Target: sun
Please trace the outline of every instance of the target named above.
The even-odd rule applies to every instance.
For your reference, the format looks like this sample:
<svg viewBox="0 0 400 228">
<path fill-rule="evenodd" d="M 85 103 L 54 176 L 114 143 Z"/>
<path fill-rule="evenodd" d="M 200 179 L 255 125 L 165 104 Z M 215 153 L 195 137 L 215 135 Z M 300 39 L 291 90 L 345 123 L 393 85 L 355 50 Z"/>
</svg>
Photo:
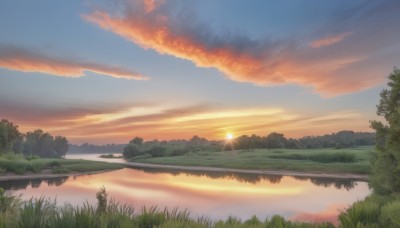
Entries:
<svg viewBox="0 0 400 228">
<path fill-rule="evenodd" d="M 226 136 L 227 141 L 228 140 L 232 140 L 234 137 L 232 133 L 227 133 Z"/>
</svg>

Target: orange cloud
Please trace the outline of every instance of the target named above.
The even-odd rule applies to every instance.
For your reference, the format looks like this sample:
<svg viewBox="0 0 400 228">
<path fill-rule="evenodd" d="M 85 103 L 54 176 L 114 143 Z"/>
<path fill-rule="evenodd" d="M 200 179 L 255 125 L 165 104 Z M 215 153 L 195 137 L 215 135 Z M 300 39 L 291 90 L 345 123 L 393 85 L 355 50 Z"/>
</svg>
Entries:
<svg viewBox="0 0 400 228">
<path fill-rule="evenodd" d="M 310 43 L 309 46 L 313 48 L 319 48 L 324 46 L 328 46 L 339 42 L 343 40 L 345 38 L 351 34 L 350 32 L 346 32 L 348 33 L 343 33 L 331 36 L 316 40 Z"/>
<path fill-rule="evenodd" d="M 144 0 L 144 4 L 145 12 L 148 13 L 152 11 L 158 7 L 159 5 L 163 3 L 163 0 Z"/>
<path fill-rule="evenodd" d="M 354 111 L 347 111 L 314 115 L 296 115 L 282 108 L 259 107 L 252 107 L 235 109 L 202 105 L 177 107 L 153 104 L 138 104 L 133 107 L 99 107 L 90 109 L 69 107 L 61 110 L 40 107 L 36 105 L 24 106 L 20 108 L 2 103 L 0 98 L 0 106 L 5 108 L 1 110 L 3 117 L 20 125 L 20 131 L 25 132 L 40 128 L 55 135 L 64 135 L 73 143 L 89 142 L 94 143 L 125 143 L 135 136 L 139 136 L 149 140 L 157 138 L 161 140 L 180 139 L 187 139 L 197 135 L 210 139 L 221 140 L 225 138 L 226 133 L 231 132 L 236 136 L 256 134 L 261 135 L 266 135 L 274 131 L 283 133 L 288 137 L 301 137 L 305 135 L 314 135 L 330 133 L 345 129 L 352 125 L 352 130 L 359 131 L 368 131 L 368 117 L 365 117 Z"/>
<path fill-rule="evenodd" d="M 84 72 L 89 71 L 117 78 L 141 80 L 147 79 L 147 77 L 133 71 L 117 66 L 112 66 L 104 64 L 79 62 L 75 60 L 70 60 L 42 55 L 31 50 L 19 48 L 0 46 L 0 68 L 5 68 L 10 70 L 26 72 L 35 72 L 65 77 L 80 77 L 85 75 Z"/>
<path fill-rule="evenodd" d="M 305 86 L 311 86 L 319 92 L 325 95 L 333 95 L 351 92 L 370 87 L 383 79 L 376 79 L 376 75 L 363 75 L 362 83 L 351 83 L 352 79 L 348 75 L 338 74 L 339 70 L 351 66 L 359 61 L 363 60 L 363 56 L 355 54 L 336 54 L 321 53 L 315 48 L 305 47 L 292 41 L 282 41 L 254 40 L 244 36 L 224 35 L 216 35 L 206 26 L 196 22 L 191 18 L 187 20 L 177 19 L 169 12 L 169 7 L 160 7 L 156 8 L 150 7 L 151 13 L 147 13 L 151 1 L 125 1 L 125 10 L 121 12 L 114 12 L 98 9 L 87 15 L 83 15 L 84 19 L 106 30 L 119 35 L 146 49 L 150 48 L 161 54 L 165 54 L 188 60 L 194 63 L 199 67 L 216 68 L 225 74 L 227 78 L 239 82 L 248 82 L 263 86 L 270 85 L 293 83 Z M 351 33 L 344 33 L 339 35 L 312 42 L 314 47 L 326 46 L 340 41 Z"/>
</svg>

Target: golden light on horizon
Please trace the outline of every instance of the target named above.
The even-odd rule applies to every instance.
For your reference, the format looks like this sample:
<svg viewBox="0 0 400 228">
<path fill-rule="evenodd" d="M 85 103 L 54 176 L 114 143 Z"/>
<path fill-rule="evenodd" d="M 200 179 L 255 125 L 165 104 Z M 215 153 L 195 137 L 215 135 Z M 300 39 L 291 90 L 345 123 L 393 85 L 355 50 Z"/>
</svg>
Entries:
<svg viewBox="0 0 400 228">
<path fill-rule="evenodd" d="M 227 133 L 226 136 L 226 140 L 232 140 L 234 137 L 232 133 Z"/>
</svg>

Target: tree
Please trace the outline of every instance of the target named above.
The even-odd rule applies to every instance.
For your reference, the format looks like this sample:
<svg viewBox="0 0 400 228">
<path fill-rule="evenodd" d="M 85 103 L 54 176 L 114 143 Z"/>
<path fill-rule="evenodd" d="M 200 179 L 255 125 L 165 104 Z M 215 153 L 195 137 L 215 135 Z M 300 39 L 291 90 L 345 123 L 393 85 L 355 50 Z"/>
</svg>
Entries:
<svg viewBox="0 0 400 228">
<path fill-rule="evenodd" d="M 153 157 L 162 157 L 166 155 L 167 148 L 166 148 L 162 146 L 155 146 L 153 147 L 146 152 L 151 155 Z"/>
<path fill-rule="evenodd" d="M 379 121 L 371 121 L 371 126 L 376 132 L 376 151 L 372 160 L 372 173 L 370 177 L 370 184 L 378 194 L 400 194 L 400 70 L 395 68 L 393 72 L 388 76 L 389 81 L 387 84 L 389 88 L 383 90 L 380 94 L 380 101 L 377 107 L 377 113 L 379 116 L 383 116 L 387 123 L 387 125 Z"/>
<path fill-rule="evenodd" d="M 54 148 L 56 153 L 56 157 L 64 157 L 66 153 L 67 152 L 69 147 L 68 140 L 64 137 L 60 136 L 56 136 L 54 140 Z"/>
<path fill-rule="evenodd" d="M 137 145 L 133 144 L 129 144 L 124 148 L 123 155 L 124 159 L 128 160 L 129 159 L 142 154 L 142 153 L 139 149 Z"/>
<path fill-rule="evenodd" d="M 136 137 L 133 139 L 128 143 L 133 144 L 140 146 L 142 146 L 143 142 L 143 139 L 139 137 Z"/>
<path fill-rule="evenodd" d="M 0 154 L 4 152 L 9 152 L 13 151 L 13 147 L 15 142 L 20 138 L 22 137 L 22 135 L 19 131 L 17 125 L 15 125 L 11 122 L 3 118 L 0 122 Z"/>
<path fill-rule="evenodd" d="M 58 136 L 54 138 L 51 134 L 47 133 L 40 129 L 38 129 L 31 132 L 26 132 L 26 139 L 23 146 L 23 152 L 26 156 L 30 156 L 35 155 L 42 157 L 61 157 L 65 155 L 68 149 L 68 140 L 64 137 Z"/>
<path fill-rule="evenodd" d="M 283 136 L 285 135 L 278 133 L 274 132 L 270 134 L 266 137 L 267 148 L 285 148 L 287 141 L 287 139 Z"/>
</svg>

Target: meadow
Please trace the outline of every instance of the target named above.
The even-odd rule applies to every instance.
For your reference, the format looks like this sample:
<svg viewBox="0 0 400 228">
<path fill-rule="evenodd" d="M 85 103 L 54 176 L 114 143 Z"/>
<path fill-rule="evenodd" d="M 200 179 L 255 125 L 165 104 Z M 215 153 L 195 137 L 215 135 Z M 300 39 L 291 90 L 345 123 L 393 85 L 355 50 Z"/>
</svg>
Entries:
<svg viewBox="0 0 400 228">
<path fill-rule="evenodd" d="M 102 162 L 83 160 L 72 159 L 50 158 L 40 158 L 35 156 L 29 157 L 25 157 L 20 154 L 8 153 L 10 154 L 3 154 L 0 158 L 0 173 L 9 173 L 22 174 L 30 172 L 31 173 L 39 173 L 44 172 L 56 174 L 76 172 L 85 172 L 98 171 L 113 170 L 122 168 L 121 165 Z"/>
<path fill-rule="evenodd" d="M 153 157 L 146 154 L 133 157 L 130 161 L 135 162 L 157 164 L 167 165 L 190 166 L 216 167 L 221 168 L 248 169 L 273 170 L 280 170 L 316 173 L 327 173 L 334 174 L 341 173 L 366 174 L 370 174 L 370 161 L 371 155 L 374 151 L 374 147 L 361 147 L 342 149 L 264 149 L 240 150 L 213 152 L 205 151 L 191 152 L 177 156 L 168 155 L 160 157 Z"/>
</svg>

